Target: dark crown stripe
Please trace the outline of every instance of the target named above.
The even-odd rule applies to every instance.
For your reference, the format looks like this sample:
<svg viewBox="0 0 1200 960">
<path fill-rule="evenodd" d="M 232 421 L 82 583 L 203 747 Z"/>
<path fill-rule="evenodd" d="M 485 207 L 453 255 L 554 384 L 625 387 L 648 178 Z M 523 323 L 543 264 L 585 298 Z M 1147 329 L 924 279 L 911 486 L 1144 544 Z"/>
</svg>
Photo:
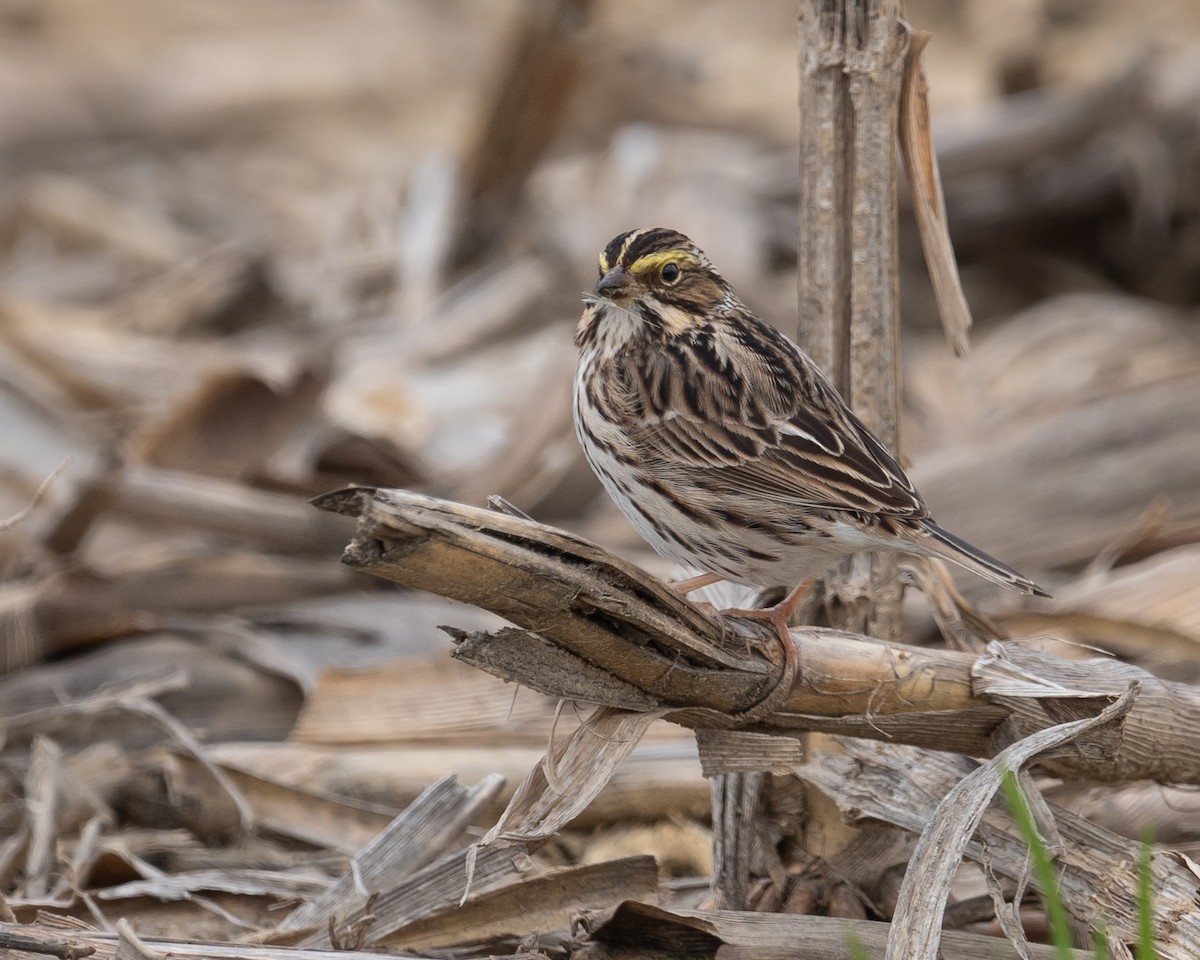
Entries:
<svg viewBox="0 0 1200 960">
<path fill-rule="evenodd" d="M 623 253 L 620 257 L 620 264 L 627 268 L 643 256 L 648 254 L 681 247 L 691 249 L 691 241 L 685 236 L 673 230 L 662 228 L 651 228 L 634 232 L 625 243 Z"/>
</svg>

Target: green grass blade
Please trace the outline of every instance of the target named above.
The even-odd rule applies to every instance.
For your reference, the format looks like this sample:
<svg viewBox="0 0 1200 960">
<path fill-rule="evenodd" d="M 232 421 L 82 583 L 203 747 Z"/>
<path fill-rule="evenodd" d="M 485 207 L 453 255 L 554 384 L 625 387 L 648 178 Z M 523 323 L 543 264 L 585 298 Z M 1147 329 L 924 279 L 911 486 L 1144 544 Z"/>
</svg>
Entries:
<svg viewBox="0 0 1200 960">
<path fill-rule="evenodd" d="M 1001 785 L 1002 790 L 1015 822 L 1030 851 L 1049 922 L 1051 940 L 1058 960 L 1073 960 L 1072 939 L 1066 911 L 1061 898 L 1056 870 L 1051 862 L 1044 843 L 1036 828 L 1031 810 L 1013 772 L 1005 771 Z"/>
<path fill-rule="evenodd" d="M 1137 900 L 1138 916 L 1138 960 L 1156 960 L 1157 956 L 1154 933 L 1152 875 L 1151 864 L 1153 833 L 1151 827 L 1144 831 L 1139 855 Z"/>
<path fill-rule="evenodd" d="M 871 960 L 870 953 L 855 932 L 852 930 L 847 932 L 846 937 L 846 941 L 850 956 L 854 960 Z"/>
</svg>

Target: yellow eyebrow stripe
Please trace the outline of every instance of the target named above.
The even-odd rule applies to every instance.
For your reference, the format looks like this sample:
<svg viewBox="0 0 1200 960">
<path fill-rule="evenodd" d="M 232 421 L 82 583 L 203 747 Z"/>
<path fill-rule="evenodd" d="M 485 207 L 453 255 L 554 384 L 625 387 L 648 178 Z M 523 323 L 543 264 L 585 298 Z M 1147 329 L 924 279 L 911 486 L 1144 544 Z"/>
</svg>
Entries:
<svg viewBox="0 0 1200 960">
<path fill-rule="evenodd" d="M 684 250 L 669 250 L 649 254 L 642 256 L 629 267 L 630 271 L 636 274 L 655 270 L 672 261 L 682 267 L 699 265 L 695 256 Z"/>
</svg>

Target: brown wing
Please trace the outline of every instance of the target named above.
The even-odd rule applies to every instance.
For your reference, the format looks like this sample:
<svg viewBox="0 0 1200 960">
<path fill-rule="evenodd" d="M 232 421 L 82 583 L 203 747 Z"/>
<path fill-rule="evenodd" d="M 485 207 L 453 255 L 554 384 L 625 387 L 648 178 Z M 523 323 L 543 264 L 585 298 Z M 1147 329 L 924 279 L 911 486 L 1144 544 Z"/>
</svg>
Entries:
<svg viewBox="0 0 1200 960">
<path fill-rule="evenodd" d="M 627 370 L 635 422 L 628 434 L 638 454 L 661 478 L 704 487 L 712 495 L 735 498 L 775 511 L 788 506 L 921 518 L 928 516 L 927 508 L 897 462 L 846 405 L 815 365 L 781 334 L 751 317 L 741 322 L 699 331 Z"/>
</svg>

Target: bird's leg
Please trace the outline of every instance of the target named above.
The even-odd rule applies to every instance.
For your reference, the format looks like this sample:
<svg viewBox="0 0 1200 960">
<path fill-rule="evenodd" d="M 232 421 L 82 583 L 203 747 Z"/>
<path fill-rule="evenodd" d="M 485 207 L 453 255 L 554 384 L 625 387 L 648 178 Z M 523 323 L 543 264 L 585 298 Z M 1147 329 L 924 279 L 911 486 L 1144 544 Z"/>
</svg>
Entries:
<svg viewBox="0 0 1200 960">
<path fill-rule="evenodd" d="M 726 579 L 722 575 L 713 573 L 705 573 L 669 584 L 670 588 L 679 595 L 686 598 L 689 593 L 693 591 Z M 716 613 L 715 607 L 707 601 L 690 601 L 696 606 L 702 610 L 705 614 L 711 616 Z"/>
<path fill-rule="evenodd" d="M 790 618 L 811 587 L 815 578 L 810 578 L 802 581 L 786 595 L 783 600 L 771 607 L 750 609 L 740 609 L 734 608 L 723 610 L 722 614 L 726 616 L 732 615 L 754 620 L 763 621 L 774 627 L 784 645 L 791 645 L 789 629 Z"/>
<path fill-rule="evenodd" d="M 722 575 L 713 573 L 704 573 L 693 577 L 673 582 L 669 585 L 675 592 L 684 597 L 696 590 L 726 579 Z"/>
</svg>

